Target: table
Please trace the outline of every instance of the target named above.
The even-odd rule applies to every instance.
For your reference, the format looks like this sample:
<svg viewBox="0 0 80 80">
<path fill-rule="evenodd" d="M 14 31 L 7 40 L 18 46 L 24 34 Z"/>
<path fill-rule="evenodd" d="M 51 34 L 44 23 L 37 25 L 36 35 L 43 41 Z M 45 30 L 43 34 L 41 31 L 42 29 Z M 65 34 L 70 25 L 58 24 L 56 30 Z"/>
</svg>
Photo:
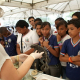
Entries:
<svg viewBox="0 0 80 80">
<path fill-rule="evenodd" d="M 21 80 L 40 80 L 44 79 L 49 80 L 65 80 L 60 78 L 55 77 L 45 74 L 44 74 L 41 72 L 39 72 L 36 76 L 32 76 L 30 75 L 32 70 L 34 69 L 30 69 L 23 79 Z M 34 78 L 36 79 L 33 79 Z"/>
</svg>

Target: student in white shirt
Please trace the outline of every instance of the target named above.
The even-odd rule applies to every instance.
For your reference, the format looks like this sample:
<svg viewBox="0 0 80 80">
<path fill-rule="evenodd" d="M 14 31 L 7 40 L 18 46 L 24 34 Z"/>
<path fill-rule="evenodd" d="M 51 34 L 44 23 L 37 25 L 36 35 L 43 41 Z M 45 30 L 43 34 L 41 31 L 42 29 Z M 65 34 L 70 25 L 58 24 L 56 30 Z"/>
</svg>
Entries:
<svg viewBox="0 0 80 80">
<path fill-rule="evenodd" d="M 19 20 L 16 24 L 16 30 L 17 30 L 19 34 L 18 33 L 17 44 L 17 53 L 20 54 L 22 53 L 29 54 L 35 50 L 30 47 L 32 44 L 37 44 L 39 42 L 38 39 L 39 38 L 36 32 L 36 31 L 29 30 L 28 27 L 29 26 L 27 22 L 23 20 Z"/>
<path fill-rule="evenodd" d="M 67 22 L 64 20 L 63 20 L 59 22 L 56 27 L 57 27 L 57 33 L 58 31 L 57 40 L 58 44 L 60 48 L 60 52 L 62 48 L 62 46 L 65 40 L 70 39 L 70 36 L 66 33 L 68 33 L 67 30 Z M 61 62 L 62 70 L 62 78 L 65 79 L 66 79 L 66 62 Z"/>
<path fill-rule="evenodd" d="M 7 54 L 4 49 L 3 46 L 0 44 L 0 78 L 1 80 L 21 80 L 25 75 L 28 71 L 29 70 L 34 60 L 42 57 L 41 57 L 43 53 L 37 53 L 35 52 L 35 53 L 30 54 L 28 57 L 27 55 L 23 54 L 17 56 L 18 58 L 16 58 L 16 56 L 14 56 L 10 58 Z M 15 69 L 14 65 L 13 65 L 14 62 L 16 62 L 16 59 L 17 61 L 22 61 L 24 63 L 18 69 Z M 12 63 L 13 60 L 13 63 Z M 24 62 L 23 61 L 24 61 Z"/>
</svg>

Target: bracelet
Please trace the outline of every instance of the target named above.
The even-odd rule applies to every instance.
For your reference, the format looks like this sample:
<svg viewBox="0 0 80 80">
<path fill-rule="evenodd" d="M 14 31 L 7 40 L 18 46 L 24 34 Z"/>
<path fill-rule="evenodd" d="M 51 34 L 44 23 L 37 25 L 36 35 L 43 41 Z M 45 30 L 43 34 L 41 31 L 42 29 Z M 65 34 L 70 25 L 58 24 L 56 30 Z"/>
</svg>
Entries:
<svg viewBox="0 0 80 80">
<path fill-rule="evenodd" d="M 57 42 L 60 47 L 62 45 L 62 41 L 58 41 L 60 42 Z"/>
<path fill-rule="evenodd" d="M 60 41 L 56 43 L 58 43 L 59 44 L 63 42 L 61 41 Z"/>
<path fill-rule="evenodd" d="M 71 62 L 73 62 L 70 56 L 69 58 L 69 62 L 73 63 Z"/>
<path fill-rule="evenodd" d="M 19 56 L 17 54 L 16 59 L 17 57 L 17 62 L 19 62 Z"/>
<path fill-rule="evenodd" d="M 47 49 L 49 49 L 51 47 L 49 46 Z"/>
</svg>

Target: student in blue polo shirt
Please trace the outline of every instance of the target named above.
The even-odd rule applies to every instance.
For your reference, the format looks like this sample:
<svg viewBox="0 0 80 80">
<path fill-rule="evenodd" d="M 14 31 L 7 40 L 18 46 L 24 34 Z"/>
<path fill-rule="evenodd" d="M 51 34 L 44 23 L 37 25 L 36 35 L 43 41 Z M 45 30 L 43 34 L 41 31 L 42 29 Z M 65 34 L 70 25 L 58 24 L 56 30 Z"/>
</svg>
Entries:
<svg viewBox="0 0 80 80">
<path fill-rule="evenodd" d="M 41 27 L 41 31 L 43 35 L 44 36 L 39 38 L 40 44 L 42 47 L 43 45 L 44 49 L 45 47 L 48 53 L 48 55 L 50 59 L 50 61 L 48 65 L 49 65 L 49 71 L 47 71 L 47 74 L 57 77 L 61 76 L 60 75 L 60 70 L 61 68 L 59 58 L 59 45 L 58 47 L 56 36 L 50 34 L 51 26 L 49 22 L 43 22 Z"/>
<path fill-rule="evenodd" d="M 16 48 L 17 37 L 13 34 L 12 34 L 8 31 L 6 27 L 2 27 L 0 28 L 1 30 L 1 34 L 3 35 L 5 44 L 5 47 L 4 47 L 8 55 L 11 56 L 17 55 Z"/>
<path fill-rule="evenodd" d="M 71 38 L 71 39 L 66 40 L 63 45 L 60 56 L 60 61 L 62 61 L 67 62 L 66 73 L 67 79 L 65 80 L 80 80 L 80 20 L 78 19 L 71 19 L 73 20 L 68 21 L 68 32 Z"/>
</svg>

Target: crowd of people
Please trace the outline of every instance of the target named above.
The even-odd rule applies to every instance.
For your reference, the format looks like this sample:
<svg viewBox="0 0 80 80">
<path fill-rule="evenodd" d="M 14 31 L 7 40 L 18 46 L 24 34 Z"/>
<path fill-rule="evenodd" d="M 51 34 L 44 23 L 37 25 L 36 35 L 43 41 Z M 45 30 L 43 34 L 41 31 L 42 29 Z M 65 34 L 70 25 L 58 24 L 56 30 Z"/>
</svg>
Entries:
<svg viewBox="0 0 80 80">
<path fill-rule="evenodd" d="M 50 60 L 49 65 L 48 63 L 49 69 L 44 73 L 55 77 L 61 78 L 59 77 L 61 77 L 66 80 L 80 80 L 80 44 L 80 12 L 76 12 L 72 15 L 72 19 L 66 22 L 62 17 L 57 18 L 55 21 L 55 26 L 57 30 L 58 31 L 54 31 L 52 27 L 51 29 L 51 25 L 48 21 L 46 22 L 41 22 L 43 21 L 39 18 L 36 18 L 36 19 L 32 16 L 28 18 L 29 24 L 24 20 L 20 20 L 16 23 L 15 28 L 18 33 L 18 35 L 17 36 L 12 33 L 5 27 L 1 27 L 0 30 L 0 66 L 0 78 L 3 80 L 20 80 L 23 78 L 30 68 L 34 69 L 34 63 L 36 63 L 36 68 L 39 70 L 41 70 L 40 67 L 41 66 L 40 59 L 44 53 L 44 52 L 39 53 L 37 52 L 38 51 L 34 52 L 34 48 L 31 48 L 31 45 L 36 44 L 40 45 L 41 46 L 46 49 L 47 53 L 48 57 L 49 55 Z M 23 62 L 20 67 L 16 70 L 13 64 L 13 63 L 18 62 L 18 61 Z M 31 29 L 28 29 L 30 23 L 31 27 L 32 25 Z"/>
</svg>

